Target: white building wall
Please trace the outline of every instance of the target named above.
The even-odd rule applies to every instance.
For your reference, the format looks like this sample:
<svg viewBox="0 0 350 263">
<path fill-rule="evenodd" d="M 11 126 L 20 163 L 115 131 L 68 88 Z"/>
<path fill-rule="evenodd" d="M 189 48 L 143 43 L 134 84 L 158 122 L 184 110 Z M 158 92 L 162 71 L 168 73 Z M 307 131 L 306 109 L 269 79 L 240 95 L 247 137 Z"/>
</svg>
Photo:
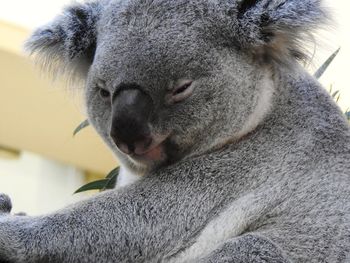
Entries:
<svg viewBox="0 0 350 263">
<path fill-rule="evenodd" d="M 74 191 L 84 184 L 84 174 L 76 168 L 53 161 L 31 153 L 23 152 L 18 159 L 0 159 L 0 192 L 8 194 L 11 197 L 13 205 L 13 212 L 25 212 L 31 215 L 36 215 L 56 210 L 82 198 L 81 194 L 77 195 L 73 195 Z"/>
</svg>

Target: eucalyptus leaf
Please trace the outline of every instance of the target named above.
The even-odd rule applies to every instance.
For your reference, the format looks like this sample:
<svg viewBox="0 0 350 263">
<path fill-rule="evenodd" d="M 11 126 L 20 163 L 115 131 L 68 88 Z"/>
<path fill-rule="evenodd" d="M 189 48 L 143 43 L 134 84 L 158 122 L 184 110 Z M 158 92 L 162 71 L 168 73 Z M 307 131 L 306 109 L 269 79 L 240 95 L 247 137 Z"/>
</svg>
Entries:
<svg viewBox="0 0 350 263">
<path fill-rule="evenodd" d="M 98 190 L 102 191 L 110 189 L 113 189 L 115 186 L 117 178 L 119 173 L 120 167 L 117 167 L 114 169 L 103 179 L 91 182 L 81 187 L 77 190 L 74 193 L 74 194 L 86 191 L 93 190 Z"/>
<path fill-rule="evenodd" d="M 119 165 L 118 167 L 117 167 L 111 171 L 111 172 L 107 174 L 106 179 L 109 178 L 111 178 L 115 176 L 118 176 L 120 169 Z"/>
<path fill-rule="evenodd" d="M 120 167 L 117 167 L 111 171 L 106 177 L 106 179 L 110 180 L 108 182 L 102 190 L 113 189 L 115 186 L 118 175 L 119 175 Z"/>
<path fill-rule="evenodd" d="M 348 120 L 350 121 L 350 111 L 347 111 L 345 114 Z"/>
<path fill-rule="evenodd" d="M 332 95 L 332 98 L 335 98 L 339 92 L 339 90 L 335 91 Z"/>
<path fill-rule="evenodd" d="M 340 50 L 340 48 L 338 48 L 327 60 L 323 63 L 319 69 L 315 72 L 314 77 L 318 79 L 322 76 L 332 62 L 335 58 L 339 52 Z"/>
<path fill-rule="evenodd" d="M 74 136 L 83 129 L 89 126 L 90 125 L 88 120 L 83 121 L 75 130 L 74 129 L 73 136 Z"/>
<path fill-rule="evenodd" d="M 340 94 L 339 94 L 336 100 L 336 103 L 338 103 L 340 98 Z"/>
<path fill-rule="evenodd" d="M 94 181 L 84 185 L 74 192 L 74 194 L 79 193 L 86 191 L 93 190 L 100 190 L 105 188 L 108 184 L 110 180 L 111 179 L 104 179 L 100 180 Z"/>
</svg>

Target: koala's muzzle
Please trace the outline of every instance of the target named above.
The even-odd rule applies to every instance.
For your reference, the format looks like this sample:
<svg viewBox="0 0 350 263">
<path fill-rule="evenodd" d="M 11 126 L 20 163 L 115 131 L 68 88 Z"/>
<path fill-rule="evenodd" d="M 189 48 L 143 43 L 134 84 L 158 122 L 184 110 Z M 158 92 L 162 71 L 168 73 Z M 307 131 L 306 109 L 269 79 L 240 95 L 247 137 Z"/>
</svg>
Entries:
<svg viewBox="0 0 350 263">
<path fill-rule="evenodd" d="M 126 154 L 133 154 L 131 153 L 141 154 L 147 150 L 152 143 L 152 139 L 149 124 L 149 120 L 153 110 L 153 103 L 151 97 L 141 90 L 136 88 L 124 89 L 119 92 L 113 97 L 112 112 L 112 122 L 110 134 L 119 149 Z"/>
</svg>

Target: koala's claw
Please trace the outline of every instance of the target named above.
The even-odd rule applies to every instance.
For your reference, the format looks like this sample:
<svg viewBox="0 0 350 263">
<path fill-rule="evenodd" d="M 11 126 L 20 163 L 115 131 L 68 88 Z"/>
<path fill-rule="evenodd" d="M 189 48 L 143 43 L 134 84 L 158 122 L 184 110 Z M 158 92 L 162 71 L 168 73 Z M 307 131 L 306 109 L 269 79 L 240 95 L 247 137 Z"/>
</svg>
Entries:
<svg viewBox="0 0 350 263">
<path fill-rule="evenodd" d="M 0 214 L 3 213 L 10 213 L 12 208 L 12 205 L 11 200 L 8 196 L 4 194 L 0 194 Z"/>
</svg>

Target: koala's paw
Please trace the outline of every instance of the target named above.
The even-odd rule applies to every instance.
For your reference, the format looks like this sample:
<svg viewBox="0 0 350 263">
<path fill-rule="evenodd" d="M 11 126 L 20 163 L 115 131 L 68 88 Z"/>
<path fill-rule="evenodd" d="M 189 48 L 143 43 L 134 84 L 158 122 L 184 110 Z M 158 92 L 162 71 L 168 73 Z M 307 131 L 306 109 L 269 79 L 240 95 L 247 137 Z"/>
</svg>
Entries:
<svg viewBox="0 0 350 263">
<path fill-rule="evenodd" d="M 12 206 L 11 200 L 8 195 L 2 194 L 0 192 L 0 217 L 2 213 L 3 214 L 7 214 L 11 212 Z"/>
</svg>

